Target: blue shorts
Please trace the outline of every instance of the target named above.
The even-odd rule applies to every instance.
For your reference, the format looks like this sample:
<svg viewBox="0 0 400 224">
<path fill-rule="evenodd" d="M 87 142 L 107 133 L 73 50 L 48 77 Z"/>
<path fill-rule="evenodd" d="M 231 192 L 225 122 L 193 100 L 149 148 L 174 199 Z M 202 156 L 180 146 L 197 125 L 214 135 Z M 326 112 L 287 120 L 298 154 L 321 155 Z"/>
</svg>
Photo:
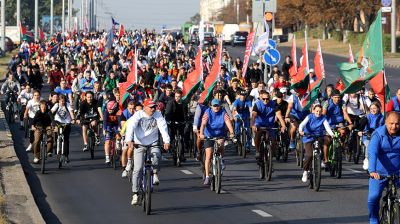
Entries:
<svg viewBox="0 0 400 224">
<path fill-rule="evenodd" d="M 108 126 L 105 128 L 106 134 L 104 137 L 104 141 L 110 140 L 113 139 L 118 132 L 118 125 L 114 126 Z"/>
</svg>

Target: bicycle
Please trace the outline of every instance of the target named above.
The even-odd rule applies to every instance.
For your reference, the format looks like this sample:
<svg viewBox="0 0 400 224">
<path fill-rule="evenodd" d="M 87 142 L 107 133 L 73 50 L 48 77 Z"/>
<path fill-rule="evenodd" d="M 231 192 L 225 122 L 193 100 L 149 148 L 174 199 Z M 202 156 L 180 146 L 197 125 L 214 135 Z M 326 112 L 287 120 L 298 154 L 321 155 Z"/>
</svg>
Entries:
<svg viewBox="0 0 400 224">
<path fill-rule="evenodd" d="M 7 91 L 6 94 L 8 97 L 8 102 L 6 106 L 7 116 L 7 120 L 10 124 L 15 122 L 15 115 L 18 114 L 19 114 L 18 109 L 16 106 L 17 94 L 15 91 Z"/>
<path fill-rule="evenodd" d="M 340 133 L 336 130 L 334 130 L 334 136 L 331 144 L 328 149 L 328 162 L 330 165 L 330 176 L 332 177 L 336 176 L 337 179 L 340 179 L 342 174 L 342 157 L 343 147 L 340 141 Z"/>
<path fill-rule="evenodd" d="M 170 128 L 172 129 L 173 127 L 175 130 L 175 136 L 173 144 L 173 148 L 174 150 L 172 151 L 173 155 L 173 161 L 174 165 L 180 167 L 182 162 L 181 159 L 181 155 L 183 151 L 183 143 L 182 145 L 183 138 L 181 132 L 180 134 L 180 129 L 181 125 L 185 125 L 185 122 L 169 122 L 169 125 L 174 125 Z"/>
<path fill-rule="evenodd" d="M 117 137 L 118 133 L 113 132 L 113 137 L 114 138 L 110 139 L 110 150 L 111 166 L 115 169 L 117 169 L 117 161 L 119 161 L 119 158 L 121 150 L 121 143 L 119 138 L 118 135 Z"/>
<path fill-rule="evenodd" d="M 380 203 L 379 218 L 379 222 L 382 223 L 389 224 L 396 223 L 396 224 L 400 223 L 400 198 L 397 194 L 397 188 L 396 183 L 399 179 L 399 175 L 391 175 L 389 176 L 383 177 L 381 176 L 380 180 L 386 179 L 388 180 L 388 184 L 386 188 L 386 192 L 384 196 L 382 198 Z"/>
<path fill-rule="evenodd" d="M 278 146 L 277 144 L 276 160 L 279 161 L 281 157 L 284 162 L 287 162 L 288 158 L 289 148 L 289 139 L 288 134 L 285 130 L 285 133 L 278 132 L 277 135 L 277 140 Z"/>
<path fill-rule="evenodd" d="M 89 121 L 87 131 L 87 146 L 89 151 L 90 151 L 91 158 L 93 161 L 94 157 L 94 149 L 96 140 L 95 139 L 95 131 L 90 123 L 97 118 L 97 115 L 85 115 L 85 120 L 88 121 Z"/>
<path fill-rule="evenodd" d="M 222 179 L 222 157 L 219 151 L 220 143 L 219 145 L 219 140 L 223 140 L 221 139 L 227 140 L 232 138 L 222 137 L 216 137 L 212 138 L 207 138 L 207 140 L 215 141 L 214 142 L 214 143 L 212 155 L 213 155 L 212 160 L 210 165 L 210 169 L 211 173 L 209 174 L 210 182 L 211 182 L 210 187 L 211 191 L 215 191 L 218 195 L 219 194 L 221 193 Z M 205 150 L 203 150 L 203 166 L 202 164 L 203 170 L 203 180 L 206 176 L 205 171 L 205 155 Z"/>
<path fill-rule="evenodd" d="M 154 173 L 153 171 L 154 169 L 151 160 L 153 156 L 150 151 L 152 147 L 156 147 L 158 145 L 152 144 L 146 146 L 144 145 L 135 145 L 135 148 L 139 147 L 143 147 L 146 149 L 144 157 L 145 159 L 143 166 L 142 176 L 139 181 L 139 189 L 138 193 L 139 199 L 142 202 L 143 210 L 146 214 L 146 215 L 150 215 L 151 211 L 151 194 L 153 191 L 154 186 L 153 185 L 153 177 Z"/>
<path fill-rule="evenodd" d="M 311 169 L 309 173 L 309 187 L 310 189 L 314 189 L 314 191 L 319 191 L 320 187 L 321 179 L 321 148 L 320 143 L 318 140 L 319 136 L 320 138 L 322 136 L 309 135 L 305 136 L 313 138 L 312 151 L 312 162 Z"/>
<path fill-rule="evenodd" d="M 237 139 L 239 140 L 238 145 L 237 143 L 238 156 L 243 156 L 241 157 L 246 158 L 247 150 L 246 152 L 247 136 L 248 128 L 246 128 L 244 124 L 245 124 L 241 116 L 240 115 L 235 117 L 240 121 L 240 124 L 239 131 L 237 135 Z"/>
<path fill-rule="evenodd" d="M 58 136 L 57 139 L 57 147 L 56 145 L 57 150 L 56 153 L 57 151 L 58 168 L 61 169 L 63 163 L 67 163 L 67 161 L 64 150 L 64 145 L 65 147 L 64 140 L 64 131 L 67 124 L 56 123 L 57 127 Z"/>
<path fill-rule="evenodd" d="M 259 169 L 259 174 L 260 179 L 266 179 L 267 181 L 271 181 L 272 177 L 273 168 L 272 156 L 273 158 L 272 145 L 272 139 L 270 136 L 267 140 L 266 135 L 267 131 L 277 130 L 277 128 L 271 128 L 261 127 L 259 128 L 262 132 L 262 133 L 260 141 L 260 150 L 259 148 L 260 157 L 258 161 Z"/>
<path fill-rule="evenodd" d="M 355 145 L 355 148 L 353 144 L 353 148 L 354 150 L 353 157 L 354 164 L 358 164 L 361 155 L 361 151 L 362 139 L 358 134 L 359 130 L 357 128 L 353 128 L 351 132 L 352 140 Z"/>
<path fill-rule="evenodd" d="M 47 149 L 47 134 L 46 129 L 44 129 L 41 127 L 36 127 L 41 133 L 42 137 L 40 145 L 40 149 L 39 158 L 41 162 L 41 173 L 44 174 L 45 172 L 45 162 L 47 158 L 47 153 L 46 155 Z"/>
</svg>

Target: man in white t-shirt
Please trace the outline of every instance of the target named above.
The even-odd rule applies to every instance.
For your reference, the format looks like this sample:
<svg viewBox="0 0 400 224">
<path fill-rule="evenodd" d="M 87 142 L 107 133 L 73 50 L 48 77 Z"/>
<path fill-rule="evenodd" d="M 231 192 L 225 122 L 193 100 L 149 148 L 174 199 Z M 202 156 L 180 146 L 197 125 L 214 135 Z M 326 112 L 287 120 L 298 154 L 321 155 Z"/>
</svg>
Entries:
<svg viewBox="0 0 400 224">
<path fill-rule="evenodd" d="M 265 90 L 265 83 L 263 82 L 259 82 L 257 88 L 252 89 L 251 93 L 250 91 L 250 96 L 254 97 L 253 98 L 253 105 L 259 98 L 259 93 L 261 90 Z"/>
<path fill-rule="evenodd" d="M 28 101 L 24 115 L 24 119 L 28 119 L 29 128 L 32 125 L 33 119 L 37 111 L 40 110 L 40 91 L 38 90 L 34 90 L 33 93 L 33 97 L 32 99 Z M 32 149 L 32 145 L 34 141 L 34 132 L 31 128 L 30 131 L 30 135 L 29 133 L 30 139 L 30 144 L 27 148 L 26 151 L 31 151 Z"/>
</svg>

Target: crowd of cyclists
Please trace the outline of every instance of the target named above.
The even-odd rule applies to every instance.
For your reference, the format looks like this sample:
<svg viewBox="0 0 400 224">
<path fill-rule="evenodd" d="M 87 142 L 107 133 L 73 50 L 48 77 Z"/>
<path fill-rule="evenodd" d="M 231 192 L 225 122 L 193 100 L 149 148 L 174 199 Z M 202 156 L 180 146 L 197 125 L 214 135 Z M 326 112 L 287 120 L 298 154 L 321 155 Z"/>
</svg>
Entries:
<svg viewBox="0 0 400 224">
<path fill-rule="evenodd" d="M 33 163 L 40 163 L 39 148 L 43 133 L 47 134 L 47 157 L 52 156 L 57 124 L 64 124 L 64 155 L 69 163 L 70 134 L 73 125 L 80 125 L 82 130 L 82 151 L 88 151 L 87 129 L 94 129 L 96 146 L 104 141 L 104 156 L 106 165 L 111 163 L 111 145 L 121 144 L 121 156 L 122 178 L 128 177 L 131 170 L 133 195 L 132 204 L 138 204 L 138 179 L 142 168 L 144 151 L 150 146 L 155 168 L 153 184 L 159 184 L 159 162 L 161 158 L 161 147 L 174 152 L 173 141 L 180 139 L 184 149 L 173 159 L 186 162 L 185 153 L 192 150 L 197 160 L 205 162 L 204 185 L 210 185 L 209 169 L 215 137 L 239 138 L 239 128 L 242 121 L 245 128 L 246 141 L 236 143 L 243 144 L 247 153 L 254 153 L 256 160 L 260 157 L 260 136 L 266 132 L 274 155 L 284 149 L 277 147 L 284 145 L 290 151 L 301 151 L 303 142 L 305 151 L 302 181 L 307 183 L 312 155 L 312 144 L 315 135 L 323 146 L 322 168 L 329 169 L 328 149 L 337 130 L 344 153 L 349 154 L 348 160 L 357 160 L 354 150 L 362 144 L 367 148 L 373 131 L 384 125 L 383 106 L 372 89 L 367 89 L 351 94 L 341 94 L 340 84 L 325 84 L 325 88 L 309 110 L 304 109 L 301 100 L 304 93 L 290 88 L 289 68 L 293 63 L 288 55 L 281 68 L 274 66 L 267 83 L 263 82 L 264 78 L 263 65 L 258 62 L 251 63 L 245 75 L 241 74 L 243 63 L 240 58 L 233 59 L 225 48 L 222 52 L 221 66 L 217 83 L 212 92 L 212 99 L 202 103 L 198 102 L 202 90 L 197 91 L 187 100 L 183 100 L 182 86 L 188 74 L 195 69 L 195 58 L 198 53 L 202 55 L 204 78 L 210 73 L 217 50 L 217 45 L 204 46 L 201 52 L 191 44 L 185 44 L 182 38 L 169 35 L 164 36 L 148 30 L 134 30 L 119 36 L 115 34 L 109 47 L 107 32 L 75 33 L 67 35 L 55 34 L 44 42 L 22 43 L 9 63 L 9 73 L 1 88 L 6 102 L 13 101 L 15 108 L 15 119 L 20 121 L 21 130 L 29 129 L 29 144 L 25 150 L 34 152 Z M 386 106 L 385 111 L 400 111 L 400 88 Z M 120 85 L 125 83 L 132 69 L 136 69 L 137 81 L 128 87 L 126 92 L 120 92 Z M 368 153 L 365 149 L 363 168 L 368 169 Z M 277 144 L 277 134 L 282 134 L 284 144 Z M 224 155 L 224 141 L 219 142 L 222 158 Z M 136 56 L 138 68 L 131 68 Z M 50 92 L 48 98 L 43 94 L 48 87 Z M 222 170 L 226 165 L 222 159 Z M 174 138 L 179 132 L 180 138 Z"/>
</svg>

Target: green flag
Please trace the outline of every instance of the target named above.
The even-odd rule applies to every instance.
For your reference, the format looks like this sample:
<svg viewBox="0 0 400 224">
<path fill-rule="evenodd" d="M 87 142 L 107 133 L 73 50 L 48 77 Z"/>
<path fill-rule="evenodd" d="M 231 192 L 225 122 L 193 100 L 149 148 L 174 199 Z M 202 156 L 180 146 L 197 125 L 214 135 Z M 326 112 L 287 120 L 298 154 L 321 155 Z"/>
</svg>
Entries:
<svg viewBox="0 0 400 224">
<path fill-rule="evenodd" d="M 303 110 L 309 110 L 313 104 L 317 99 L 319 95 L 321 85 L 324 80 L 325 79 L 322 79 L 318 81 L 318 82 L 311 91 L 311 92 L 307 94 L 307 95 L 303 97 L 302 102 Z"/>
<path fill-rule="evenodd" d="M 369 30 L 364 41 L 360 51 L 357 55 L 358 55 L 357 63 L 339 63 L 338 65 L 340 72 L 341 77 L 345 85 L 345 90 L 341 93 L 354 93 L 360 90 L 364 86 L 367 81 L 373 78 L 380 72 L 384 69 L 383 53 L 382 40 L 382 35 L 381 10 L 379 10 L 376 17 Z"/>
<path fill-rule="evenodd" d="M 304 79 L 299 81 L 299 82 L 296 83 L 291 85 L 290 88 L 290 89 L 294 89 L 294 90 L 302 95 L 305 95 L 307 92 L 309 88 L 309 75 L 306 75 Z M 306 72 L 305 74 L 307 74 Z"/>
</svg>

